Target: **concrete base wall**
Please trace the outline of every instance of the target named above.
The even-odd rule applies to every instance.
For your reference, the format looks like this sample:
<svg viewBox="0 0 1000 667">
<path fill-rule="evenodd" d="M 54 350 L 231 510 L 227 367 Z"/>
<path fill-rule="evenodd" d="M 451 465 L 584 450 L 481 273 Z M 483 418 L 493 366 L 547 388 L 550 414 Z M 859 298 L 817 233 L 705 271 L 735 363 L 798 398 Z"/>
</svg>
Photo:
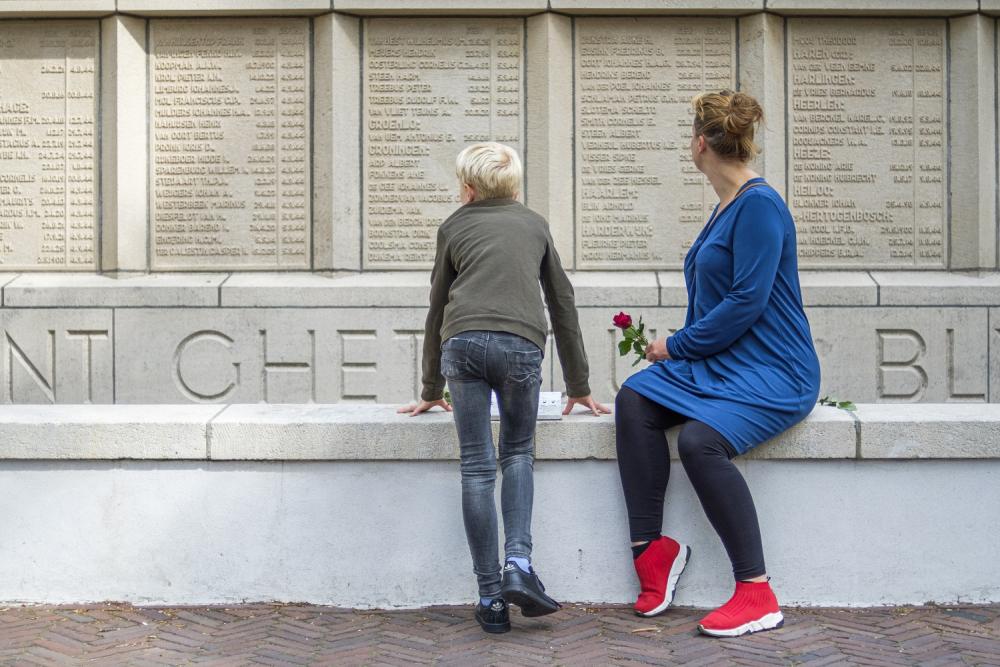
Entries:
<svg viewBox="0 0 1000 667">
<path fill-rule="evenodd" d="M 0 602 L 67 603 L 113 600 L 150 604 L 227 603 L 245 601 L 296 601 L 364 608 L 471 602 L 477 592 L 461 523 L 458 462 L 381 461 L 377 462 L 0 461 L 0 510 L 4 535 L 0 549 Z M 861 606 L 934 602 L 1000 602 L 1000 573 L 995 562 L 1000 549 L 1000 459 L 921 461 L 739 460 L 757 502 L 769 571 L 780 600 L 785 604 Z M 630 602 L 637 591 L 628 546 L 624 506 L 615 461 L 540 461 L 536 463 L 535 562 L 551 594 L 564 601 Z M 693 558 L 679 588 L 676 604 L 708 607 L 723 602 L 732 591 L 728 561 L 679 464 L 675 460 L 666 504 L 665 531 L 692 545 Z"/>
</svg>

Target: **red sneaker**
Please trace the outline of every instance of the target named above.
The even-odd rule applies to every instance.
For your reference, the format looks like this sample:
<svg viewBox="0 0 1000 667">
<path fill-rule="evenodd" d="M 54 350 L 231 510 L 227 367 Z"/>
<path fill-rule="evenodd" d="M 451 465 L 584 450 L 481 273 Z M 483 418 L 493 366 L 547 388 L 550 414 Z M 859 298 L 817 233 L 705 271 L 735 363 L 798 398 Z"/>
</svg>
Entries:
<svg viewBox="0 0 1000 667">
<path fill-rule="evenodd" d="M 646 549 L 634 562 L 641 588 L 641 592 L 634 606 L 635 612 L 642 616 L 650 617 L 663 613 L 672 602 L 679 577 L 683 571 L 690 556 L 690 548 L 662 535 L 659 539 L 652 541 Z"/>
<path fill-rule="evenodd" d="M 783 625 L 783 616 L 779 608 L 777 600 L 768 582 L 747 582 L 737 581 L 734 595 L 726 604 L 710 613 L 699 622 L 698 629 L 701 633 L 716 637 L 734 637 L 749 633 L 779 628 Z"/>
</svg>

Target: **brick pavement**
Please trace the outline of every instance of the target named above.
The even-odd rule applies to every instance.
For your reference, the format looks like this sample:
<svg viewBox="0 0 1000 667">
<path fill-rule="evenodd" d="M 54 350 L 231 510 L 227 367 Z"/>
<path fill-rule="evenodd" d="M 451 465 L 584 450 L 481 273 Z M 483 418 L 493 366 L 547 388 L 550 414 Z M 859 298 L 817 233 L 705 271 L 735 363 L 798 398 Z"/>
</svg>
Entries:
<svg viewBox="0 0 1000 667">
<path fill-rule="evenodd" d="M 514 631 L 501 636 L 484 635 L 471 619 L 472 607 L 438 607 L 409 611 L 359 611 L 309 605 L 248 605 L 200 607 L 138 607 L 108 604 L 84 607 L 18 606 L 0 607 L 0 665 L 118 664 L 139 665 L 201 664 L 206 665 L 395 665 L 428 664 L 453 665 L 891 665 L 1000 665 L 1000 605 L 861 609 L 787 609 L 784 629 L 724 641 L 698 636 L 692 630 L 704 611 L 680 607 L 654 619 L 639 618 L 623 607 L 571 606 L 554 616 L 528 620 L 513 612 Z"/>
</svg>

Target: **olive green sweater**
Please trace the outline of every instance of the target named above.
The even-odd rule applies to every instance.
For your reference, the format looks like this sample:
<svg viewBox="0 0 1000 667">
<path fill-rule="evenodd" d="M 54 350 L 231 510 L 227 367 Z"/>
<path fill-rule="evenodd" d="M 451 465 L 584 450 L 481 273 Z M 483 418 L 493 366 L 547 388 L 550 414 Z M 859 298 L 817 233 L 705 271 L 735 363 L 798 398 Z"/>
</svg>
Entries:
<svg viewBox="0 0 1000 667">
<path fill-rule="evenodd" d="M 548 329 L 543 308 L 542 291 L 548 308 L 568 395 L 580 398 L 590 394 L 588 382 L 589 369 L 575 306 L 573 288 L 562 267 L 545 219 L 513 199 L 492 199 L 469 203 L 460 208 L 441 224 L 438 230 L 436 256 L 431 278 L 430 307 L 426 321 L 422 368 L 422 399 L 432 401 L 442 398 L 445 380 L 440 371 L 441 342 L 463 331 L 480 330 L 509 332 L 530 340 L 544 350 Z"/>
</svg>

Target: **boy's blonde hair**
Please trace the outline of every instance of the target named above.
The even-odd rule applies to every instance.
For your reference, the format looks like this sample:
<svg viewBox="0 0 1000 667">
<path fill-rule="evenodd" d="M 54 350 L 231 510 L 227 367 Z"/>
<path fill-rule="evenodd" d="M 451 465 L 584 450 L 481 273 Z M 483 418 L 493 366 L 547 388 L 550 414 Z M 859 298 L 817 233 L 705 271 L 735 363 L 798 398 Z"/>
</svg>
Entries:
<svg viewBox="0 0 1000 667">
<path fill-rule="evenodd" d="M 461 151 L 456 160 L 456 170 L 459 181 L 473 187 L 476 193 L 476 200 L 512 198 L 519 194 L 522 177 L 522 165 L 517 152 L 511 147 L 495 142 L 485 142 L 471 145 Z"/>
</svg>

